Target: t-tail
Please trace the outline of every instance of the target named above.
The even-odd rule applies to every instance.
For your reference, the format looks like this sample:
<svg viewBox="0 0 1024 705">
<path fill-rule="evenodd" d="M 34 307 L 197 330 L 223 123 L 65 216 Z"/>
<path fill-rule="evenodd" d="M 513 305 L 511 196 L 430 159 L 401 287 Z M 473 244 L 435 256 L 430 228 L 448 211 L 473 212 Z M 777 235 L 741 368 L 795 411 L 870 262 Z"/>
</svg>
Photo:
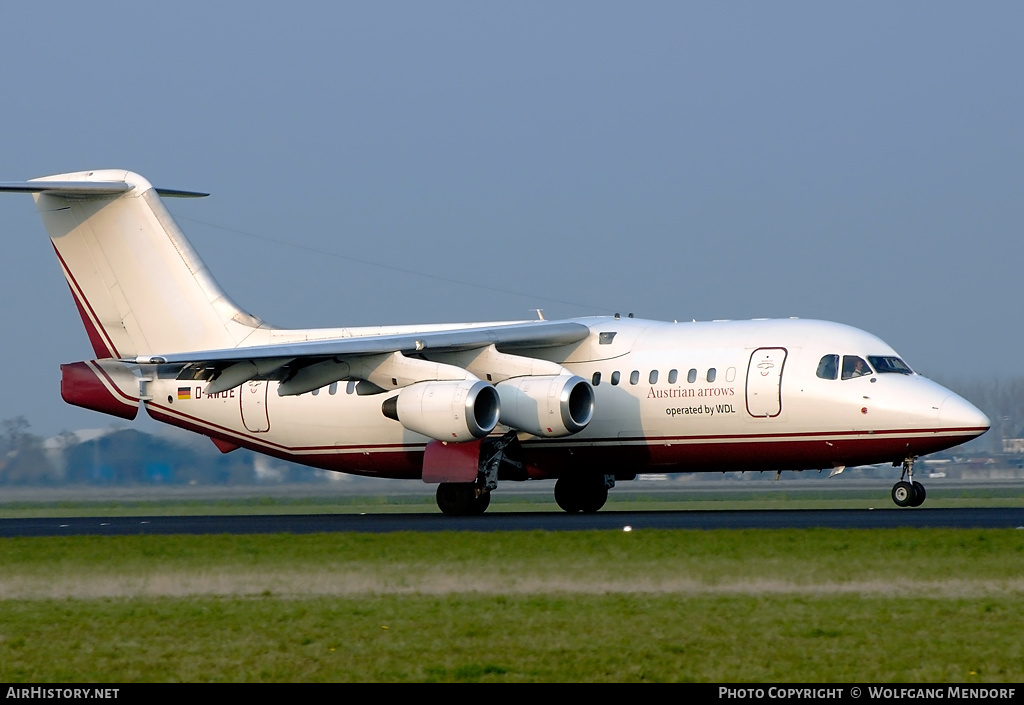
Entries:
<svg viewBox="0 0 1024 705">
<path fill-rule="evenodd" d="M 159 351 L 188 351 L 236 347 L 266 325 L 234 304 L 218 286 L 163 204 L 160 197 L 195 197 L 209 194 L 154 188 L 144 177 L 125 170 L 100 170 L 53 175 L 23 182 L 0 182 L 0 191 L 32 193 L 98 360 L 62 364 L 61 396 L 69 403 L 129 419 L 136 417 L 140 398 L 138 377 L 120 360 Z"/>
<path fill-rule="evenodd" d="M 32 192 L 97 357 L 125 359 L 157 351 L 178 352 L 236 347 L 265 324 L 233 303 L 216 283 L 163 204 L 159 196 L 206 196 L 202 193 L 156 189 L 140 175 L 125 170 L 98 170 L 49 176 L 25 182 L 0 183 L 0 191 Z"/>
</svg>

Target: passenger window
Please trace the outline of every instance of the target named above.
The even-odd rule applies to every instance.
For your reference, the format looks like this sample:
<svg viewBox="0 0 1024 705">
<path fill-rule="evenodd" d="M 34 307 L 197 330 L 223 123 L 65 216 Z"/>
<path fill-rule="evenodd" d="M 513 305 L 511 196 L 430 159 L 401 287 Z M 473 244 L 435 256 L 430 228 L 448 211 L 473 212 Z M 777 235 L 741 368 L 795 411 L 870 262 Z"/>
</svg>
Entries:
<svg viewBox="0 0 1024 705">
<path fill-rule="evenodd" d="M 611 384 L 614 386 L 618 385 L 620 380 L 620 371 L 614 371 L 611 376 Z"/>
<path fill-rule="evenodd" d="M 657 370 L 651 370 L 649 377 L 649 384 L 653 385 L 657 384 L 658 380 L 659 374 Z"/>
<path fill-rule="evenodd" d="M 592 385 L 597 387 L 600 383 L 601 379 L 601 372 L 597 370 L 594 374 L 592 378 Z"/>
<path fill-rule="evenodd" d="M 639 371 L 635 370 L 630 374 L 630 385 L 636 385 L 639 381 Z"/>
<path fill-rule="evenodd" d="M 316 389 L 312 390 L 312 396 L 318 396 L 320 391 L 319 387 L 318 389 Z"/>
<path fill-rule="evenodd" d="M 675 369 L 671 369 L 668 376 L 668 384 L 676 384 L 678 377 L 678 371 Z"/>
<path fill-rule="evenodd" d="M 843 357 L 842 375 L 842 379 L 845 380 L 872 374 L 871 369 L 863 359 L 856 356 L 847 355 Z"/>
<path fill-rule="evenodd" d="M 707 375 L 707 382 L 711 383 L 715 381 L 717 373 L 715 368 L 709 368 Z"/>
<path fill-rule="evenodd" d="M 818 363 L 817 372 L 817 377 L 828 380 L 835 380 L 838 376 L 839 355 L 835 354 L 825 354 Z"/>
<path fill-rule="evenodd" d="M 346 387 L 346 394 L 351 394 L 355 393 L 356 389 L 357 381 L 355 380 L 348 380 Z"/>
<path fill-rule="evenodd" d="M 697 376 L 697 369 L 689 369 L 687 377 L 687 381 L 690 383 L 695 383 Z"/>
<path fill-rule="evenodd" d="M 338 385 L 337 381 L 330 383 L 329 389 L 329 393 L 330 395 L 334 395 L 337 393 Z"/>
</svg>

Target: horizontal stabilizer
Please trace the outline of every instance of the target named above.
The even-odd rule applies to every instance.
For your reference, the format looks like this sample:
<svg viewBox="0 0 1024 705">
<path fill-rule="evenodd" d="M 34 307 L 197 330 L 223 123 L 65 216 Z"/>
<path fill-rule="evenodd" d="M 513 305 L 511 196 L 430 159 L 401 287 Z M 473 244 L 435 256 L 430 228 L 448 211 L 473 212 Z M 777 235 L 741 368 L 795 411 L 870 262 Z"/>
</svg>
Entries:
<svg viewBox="0 0 1024 705">
<path fill-rule="evenodd" d="M 132 184 L 121 181 L 17 181 L 13 182 L 0 182 L 0 192 L 35 193 L 44 193 L 60 196 L 72 196 L 81 197 L 118 195 L 134 188 Z M 156 188 L 157 193 L 162 197 L 207 197 L 208 193 L 171 189 Z"/>
<path fill-rule="evenodd" d="M 19 182 L 0 182 L 0 192 L 39 193 L 47 193 L 64 196 L 98 196 L 115 195 L 131 190 L 133 186 L 124 182 L 66 181 L 23 181 Z"/>
<path fill-rule="evenodd" d="M 174 189 L 170 189 L 155 187 L 155 189 L 159 196 L 164 197 L 189 198 L 201 198 L 209 196 L 209 193 Z"/>
</svg>

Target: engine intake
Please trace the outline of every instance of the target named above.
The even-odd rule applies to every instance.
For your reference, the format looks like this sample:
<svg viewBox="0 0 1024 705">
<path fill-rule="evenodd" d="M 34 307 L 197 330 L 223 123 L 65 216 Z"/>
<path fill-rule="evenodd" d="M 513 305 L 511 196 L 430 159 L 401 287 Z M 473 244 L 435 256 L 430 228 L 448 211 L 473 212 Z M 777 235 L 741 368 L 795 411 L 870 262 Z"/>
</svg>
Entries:
<svg viewBox="0 0 1024 705">
<path fill-rule="evenodd" d="M 461 442 L 482 438 L 488 435 L 498 423 L 500 402 L 498 393 L 494 387 L 480 380 L 469 379 L 458 381 L 432 381 L 415 383 L 401 389 L 398 395 L 383 401 L 382 413 L 387 417 L 397 421 L 410 430 L 438 440 Z"/>
<path fill-rule="evenodd" d="M 574 434 L 586 428 L 593 416 L 595 397 L 592 387 L 581 377 L 573 375 L 526 376 L 509 379 L 496 385 L 501 404 L 500 422 L 511 427 L 544 437 L 556 437 Z"/>
</svg>

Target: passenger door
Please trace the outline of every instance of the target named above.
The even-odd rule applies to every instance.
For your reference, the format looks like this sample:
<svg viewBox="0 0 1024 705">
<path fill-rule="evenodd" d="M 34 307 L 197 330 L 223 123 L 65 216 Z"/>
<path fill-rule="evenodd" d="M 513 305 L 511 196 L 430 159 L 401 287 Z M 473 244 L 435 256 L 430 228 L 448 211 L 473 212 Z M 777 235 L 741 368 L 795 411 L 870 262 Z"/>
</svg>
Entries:
<svg viewBox="0 0 1024 705">
<path fill-rule="evenodd" d="M 240 386 L 241 401 L 240 399 L 242 421 L 248 431 L 260 433 L 268 431 L 270 426 L 267 408 L 267 382 L 250 380 Z"/>
<path fill-rule="evenodd" d="M 748 414 L 756 418 L 774 418 L 780 415 L 782 410 L 781 383 L 784 364 L 787 356 L 787 350 L 783 348 L 758 348 L 751 355 L 748 369 L 746 389 L 746 403 Z"/>
</svg>

